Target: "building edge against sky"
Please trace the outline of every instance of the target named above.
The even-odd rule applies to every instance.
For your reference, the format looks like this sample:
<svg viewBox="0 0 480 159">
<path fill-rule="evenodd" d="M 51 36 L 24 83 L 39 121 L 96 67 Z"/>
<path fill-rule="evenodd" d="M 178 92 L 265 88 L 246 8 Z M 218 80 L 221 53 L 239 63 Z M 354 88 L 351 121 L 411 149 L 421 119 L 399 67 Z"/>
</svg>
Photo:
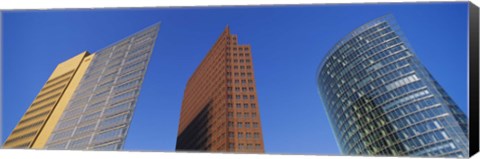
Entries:
<svg viewBox="0 0 480 159">
<path fill-rule="evenodd" d="M 73 92 L 77 87 L 81 78 L 82 78 L 92 56 L 88 52 L 84 52 L 70 59 L 59 64 L 55 69 L 31 105 L 8 137 L 4 145 L 5 148 L 42 148 L 45 144 L 46 139 L 49 137 L 51 132 L 58 121 L 67 103 L 71 98 Z"/>
<path fill-rule="evenodd" d="M 318 89 L 338 144 L 343 154 L 351 155 L 437 156 L 468 157 L 468 132 L 467 117 L 458 107 L 420 62 L 395 21 L 393 15 L 387 15 L 371 21 L 359 27 L 346 36 L 333 47 L 322 61 L 317 72 Z"/>
<path fill-rule="evenodd" d="M 84 149 L 107 150 L 117 150 L 122 149 L 133 114 L 136 103 L 147 67 L 160 26 L 159 24 L 155 24 L 149 27 L 96 52 L 96 56 L 92 61 L 91 67 L 86 73 L 61 119 L 61 121 L 56 127 L 46 146 L 47 149 Z"/>
<path fill-rule="evenodd" d="M 264 153 L 264 148 L 263 137 L 254 76 L 253 61 L 251 54 L 251 50 L 249 45 L 238 45 L 237 35 L 230 34 L 230 28 L 227 26 L 216 42 L 188 80 L 184 93 L 180 115 L 176 146 L 176 151 L 201 151 L 226 152 L 224 151 L 237 152 Z"/>
<path fill-rule="evenodd" d="M 59 64 L 30 107 L 7 139 L 4 146 L 6 148 L 71 149 L 100 149 L 117 150 L 122 148 L 129 126 L 135 105 L 159 29 L 161 24 L 157 23 L 149 27 L 92 54 L 85 52 Z"/>
</svg>

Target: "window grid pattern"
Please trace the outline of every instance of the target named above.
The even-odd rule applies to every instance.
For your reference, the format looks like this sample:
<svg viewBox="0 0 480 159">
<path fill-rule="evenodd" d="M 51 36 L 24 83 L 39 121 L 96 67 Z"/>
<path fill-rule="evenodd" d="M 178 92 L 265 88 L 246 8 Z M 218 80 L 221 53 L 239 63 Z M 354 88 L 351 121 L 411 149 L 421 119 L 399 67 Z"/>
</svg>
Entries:
<svg viewBox="0 0 480 159">
<path fill-rule="evenodd" d="M 148 62 L 150 58 L 159 28 L 158 24 L 124 39 L 97 52 L 85 75 L 79 85 L 55 129 L 51 136 L 56 136 L 63 135 L 62 133 L 72 131 L 74 135 L 55 140 L 51 137 L 47 143 L 46 148 L 59 149 L 91 149 L 118 150 L 122 148 L 133 113 Z"/>
<path fill-rule="evenodd" d="M 402 155 L 448 157 L 468 157 L 467 119 L 464 114 L 419 61 L 390 14 L 372 21 L 360 27 L 341 40 L 329 53 L 320 66 L 317 76 L 319 92 L 322 99 L 332 127 L 342 152 L 348 155 L 378 155 L 397 156 Z"/>
<path fill-rule="evenodd" d="M 192 75 L 189 80 L 185 89 L 180 116 L 176 147 L 176 151 L 201 151 L 222 152 L 229 151 L 233 152 L 264 153 L 263 137 L 259 112 L 254 74 L 253 61 L 251 49 L 250 45 L 239 45 L 237 35 L 231 34 L 227 26 L 222 34 Z"/>
</svg>

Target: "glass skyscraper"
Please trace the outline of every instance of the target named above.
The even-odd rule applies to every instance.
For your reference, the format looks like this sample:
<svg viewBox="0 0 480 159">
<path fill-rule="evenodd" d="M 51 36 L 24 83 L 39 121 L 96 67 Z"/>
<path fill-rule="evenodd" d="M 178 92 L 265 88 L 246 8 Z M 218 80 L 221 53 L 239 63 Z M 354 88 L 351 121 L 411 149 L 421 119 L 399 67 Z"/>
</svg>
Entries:
<svg viewBox="0 0 480 159">
<path fill-rule="evenodd" d="M 97 52 L 91 62 L 79 85 L 65 109 L 58 123 L 49 138 L 45 147 L 47 149 L 72 149 L 117 150 L 122 148 L 129 126 L 143 79 L 156 39 L 159 28 L 159 23 L 109 46 Z"/>
<path fill-rule="evenodd" d="M 386 15 L 361 26 L 346 36 L 332 48 L 322 62 L 317 73 L 318 88 L 338 144 L 343 154 L 352 155 L 416 156 L 457 157 L 468 157 L 468 134 L 467 117 L 447 94 L 420 62 L 411 48 L 391 15 Z"/>
</svg>

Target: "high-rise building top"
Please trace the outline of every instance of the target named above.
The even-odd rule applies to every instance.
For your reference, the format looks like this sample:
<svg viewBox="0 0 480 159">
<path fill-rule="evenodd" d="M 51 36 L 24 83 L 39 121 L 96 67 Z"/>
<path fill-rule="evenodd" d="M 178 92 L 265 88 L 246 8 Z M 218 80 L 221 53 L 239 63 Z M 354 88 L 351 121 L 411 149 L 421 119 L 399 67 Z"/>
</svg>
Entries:
<svg viewBox="0 0 480 159">
<path fill-rule="evenodd" d="M 56 128 L 47 145 L 46 149 L 91 149 L 114 150 L 122 148 L 133 113 L 148 62 L 150 58 L 158 31 L 160 25 L 155 25 L 131 36 L 97 52 L 91 64 L 80 84 Z"/>
<path fill-rule="evenodd" d="M 181 110 L 176 149 L 181 151 L 183 150 L 206 151 L 223 151 L 242 152 L 263 153 L 264 149 L 261 125 L 256 91 L 252 57 L 249 45 L 238 45 L 237 35 L 231 35 L 227 26 L 212 48 L 190 78 L 185 89 Z"/>
<path fill-rule="evenodd" d="M 156 39 L 160 24 L 156 24 L 109 46 L 91 55 L 83 53 L 59 65 L 20 122 L 14 130 L 5 144 L 5 148 L 34 148 L 57 149 L 88 149 L 117 150 L 122 148 L 130 123 L 143 79 Z"/>
<path fill-rule="evenodd" d="M 399 156 L 406 155 L 411 156 L 468 157 L 467 117 L 458 107 L 420 62 L 396 24 L 392 15 L 387 15 L 369 22 L 350 33 L 333 47 L 321 64 L 317 76 L 319 92 L 322 98 L 331 125 L 342 153 L 349 155 L 390 155 Z"/>
</svg>

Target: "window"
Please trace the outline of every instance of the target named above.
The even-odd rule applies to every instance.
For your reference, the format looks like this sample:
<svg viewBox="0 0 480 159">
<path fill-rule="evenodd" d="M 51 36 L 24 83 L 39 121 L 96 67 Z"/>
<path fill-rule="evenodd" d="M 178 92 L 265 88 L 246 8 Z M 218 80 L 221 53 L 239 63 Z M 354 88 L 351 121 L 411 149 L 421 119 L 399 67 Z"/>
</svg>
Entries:
<svg viewBox="0 0 480 159">
<path fill-rule="evenodd" d="M 249 105 L 248 104 L 244 104 L 244 107 L 245 109 L 248 108 Z"/>
<path fill-rule="evenodd" d="M 245 124 L 245 128 L 250 128 L 250 122 L 246 122 Z"/>
<path fill-rule="evenodd" d="M 140 70 L 138 71 L 134 71 L 122 76 L 122 77 L 119 78 L 117 82 L 121 82 L 129 80 L 134 78 L 141 74 L 143 71 L 144 70 Z M 116 72 L 112 72 L 114 73 L 111 73 L 107 75 L 106 75 L 101 79 L 105 79 L 116 74 Z"/>
<path fill-rule="evenodd" d="M 65 148 L 67 144 L 67 142 L 63 142 L 63 143 L 56 144 L 48 146 L 47 149 L 57 149 L 62 150 L 60 149 L 65 149 Z"/>
<path fill-rule="evenodd" d="M 234 144 L 232 143 L 230 143 L 229 146 L 230 151 L 233 151 L 234 149 Z"/>
<path fill-rule="evenodd" d="M 234 107 L 233 106 L 233 104 L 231 103 L 227 103 L 227 107 L 230 108 Z"/>
<path fill-rule="evenodd" d="M 101 122 L 99 127 L 103 129 L 106 128 L 121 124 L 126 121 L 127 117 L 128 117 L 127 114 L 123 114 L 125 115 L 121 115 L 106 119 Z"/>
<path fill-rule="evenodd" d="M 257 122 L 253 122 L 253 128 L 258 128 L 258 123 Z"/>
<path fill-rule="evenodd" d="M 71 149 L 77 149 L 81 148 L 80 149 L 87 145 L 89 140 L 90 140 L 90 136 L 89 136 L 87 137 L 86 137 L 70 142 L 70 144 L 68 148 Z"/>
<path fill-rule="evenodd" d="M 102 96 L 105 95 L 111 91 L 109 90 L 105 90 L 107 91 L 100 92 L 94 95 L 94 98 L 97 98 Z"/>
<path fill-rule="evenodd" d="M 239 150 L 243 150 L 244 148 L 244 144 L 238 144 L 238 148 Z"/>
<path fill-rule="evenodd" d="M 81 127 L 76 129 L 75 134 L 76 135 L 77 135 L 87 132 L 93 131 L 96 125 L 96 123 L 93 124 Z"/>
<path fill-rule="evenodd" d="M 236 95 L 236 99 L 241 99 L 241 96 L 240 95 Z"/>
<path fill-rule="evenodd" d="M 256 108 L 256 104 L 253 104 L 252 102 L 251 107 L 252 108 Z"/>
<path fill-rule="evenodd" d="M 237 112 L 237 118 L 241 118 L 242 117 L 242 113 L 241 112 Z"/>
<path fill-rule="evenodd" d="M 228 112 L 227 116 L 228 118 L 232 118 L 233 116 L 233 112 Z"/>
<path fill-rule="evenodd" d="M 251 117 L 254 118 L 258 117 L 257 116 L 257 114 L 255 113 L 251 113 Z"/>
<path fill-rule="evenodd" d="M 255 147 L 255 149 L 260 150 L 261 149 L 261 145 L 260 144 L 256 144 Z"/>
<path fill-rule="evenodd" d="M 73 130 L 67 130 L 67 131 L 55 133 L 52 138 L 52 141 L 58 140 L 66 137 L 70 137 L 72 134 Z"/>
<path fill-rule="evenodd" d="M 254 138 L 257 139 L 259 138 L 259 133 L 257 132 L 254 133 Z"/>
<path fill-rule="evenodd" d="M 114 81 L 112 80 L 101 84 L 98 86 L 97 85 L 97 89 L 99 89 L 107 87 L 111 85 Z"/>
<path fill-rule="evenodd" d="M 242 128 L 243 123 L 242 122 L 238 122 L 237 125 L 238 128 Z"/>
<path fill-rule="evenodd" d="M 84 122 L 89 121 L 95 119 L 97 119 L 100 115 L 101 111 L 93 113 L 86 115 L 84 115 L 81 120 L 81 122 Z"/>
<path fill-rule="evenodd" d="M 106 115 L 110 115 L 119 114 L 119 113 L 127 111 L 130 105 L 130 103 L 126 102 L 128 103 L 123 103 L 112 107 L 107 109 L 108 110 L 105 110 L 104 114 Z"/>
<path fill-rule="evenodd" d="M 239 87 L 235 87 L 235 91 L 238 92 L 240 91 L 240 88 Z"/>
<path fill-rule="evenodd" d="M 248 118 L 249 117 L 249 113 L 244 113 L 244 118 Z"/>
<path fill-rule="evenodd" d="M 243 99 L 246 99 L 244 100 L 248 99 L 248 95 L 243 95 Z"/>
<path fill-rule="evenodd" d="M 254 90 L 254 88 L 253 87 L 249 87 L 249 91 L 253 92 Z"/>
<path fill-rule="evenodd" d="M 242 92 L 246 92 L 247 90 L 247 88 L 246 87 L 242 87 Z"/>
<path fill-rule="evenodd" d="M 228 127 L 233 127 L 234 123 L 235 122 L 228 122 Z M 233 112 L 232 115 L 233 117 Z"/>
<path fill-rule="evenodd" d="M 126 66 L 122 69 L 122 72 L 126 72 L 132 70 L 142 67 L 143 67 L 143 66 L 145 62 L 146 61 L 141 61 L 136 63 L 130 64 Z"/>
<path fill-rule="evenodd" d="M 111 130 L 100 134 L 96 136 L 95 135 L 94 141 L 98 142 L 96 143 L 112 139 L 117 137 L 123 134 L 123 129 L 114 129 L 116 130 Z"/>
<path fill-rule="evenodd" d="M 60 121 L 58 127 L 58 129 L 60 129 L 72 126 L 76 124 L 79 118 L 75 118 L 65 121 Z"/>
<path fill-rule="evenodd" d="M 101 101 L 99 102 L 98 102 L 88 106 L 87 110 L 93 110 L 97 108 L 99 108 L 105 104 L 105 101 Z"/>
<path fill-rule="evenodd" d="M 238 137 L 239 139 L 243 138 L 243 133 L 241 132 L 238 133 Z"/>
<path fill-rule="evenodd" d="M 247 138 L 245 139 L 250 139 L 251 137 L 251 133 L 247 132 L 245 136 Z"/>
<path fill-rule="evenodd" d="M 131 97 L 132 97 L 136 94 L 136 90 L 132 90 L 134 91 L 130 91 L 116 96 L 112 98 L 112 103 L 114 102 L 118 102 L 117 101 Z"/>
<path fill-rule="evenodd" d="M 229 132 L 229 138 L 234 138 L 234 132 Z"/>
<path fill-rule="evenodd" d="M 250 99 L 252 100 L 256 98 L 255 97 L 254 95 L 250 95 Z"/>
<path fill-rule="evenodd" d="M 77 116 L 77 115 L 82 113 L 83 112 L 83 108 L 78 108 L 76 109 L 71 109 L 68 111 L 64 113 L 63 114 L 64 118 L 68 118 L 73 116 Z M 48 114 L 47 112 L 46 114 Z"/>
</svg>

